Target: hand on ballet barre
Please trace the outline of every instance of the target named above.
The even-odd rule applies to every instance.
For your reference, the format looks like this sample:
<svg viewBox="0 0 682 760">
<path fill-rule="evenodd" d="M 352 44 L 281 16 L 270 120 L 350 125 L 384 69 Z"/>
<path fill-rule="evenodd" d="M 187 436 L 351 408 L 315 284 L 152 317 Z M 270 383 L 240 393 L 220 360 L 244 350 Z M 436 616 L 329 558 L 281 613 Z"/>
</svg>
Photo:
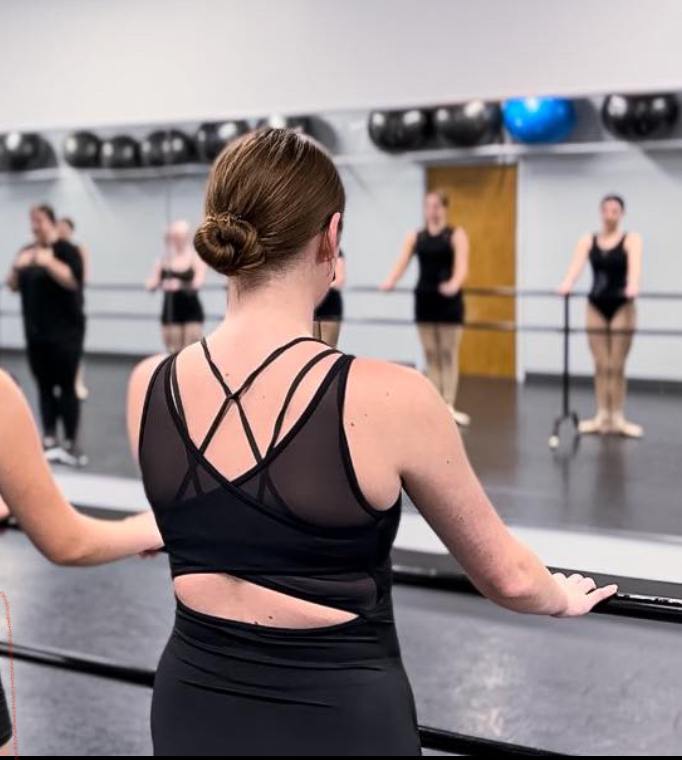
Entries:
<svg viewBox="0 0 682 760">
<path fill-rule="evenodd" d="M 562 282 L 557 288 L 556 291 L 559 295 L 564 296 L 569 295 L 572 290 L 572 284 L 566 282 Z"/>
<path fill-rule="evenodd" d="M 556 613 L 553 617 L 575 617 L 584 615 L 591 611 L 598 603 L 602 602 L 616 594 L 618 587 L 614 584 L 599 588 L 594 579 L 577 574 L 573 574 L 568 577 L 562 573 L 554 573 L 553 577 L 565 594 L 566 605 L 563 611 Z"/>
<path fill-rule="evenodd" d="M 391 279 L 387 279 L 379 286 L 379 290 L 383 292 L 388 292 L 394 290 L 397 284 Z"/>
<path fill-rule="evenodd" d="M 625 297 L 629 299 L 636 299 L 639 294 L 639 287 L 634 285 L 628 285 L 624 292 Z"/>
</svg>

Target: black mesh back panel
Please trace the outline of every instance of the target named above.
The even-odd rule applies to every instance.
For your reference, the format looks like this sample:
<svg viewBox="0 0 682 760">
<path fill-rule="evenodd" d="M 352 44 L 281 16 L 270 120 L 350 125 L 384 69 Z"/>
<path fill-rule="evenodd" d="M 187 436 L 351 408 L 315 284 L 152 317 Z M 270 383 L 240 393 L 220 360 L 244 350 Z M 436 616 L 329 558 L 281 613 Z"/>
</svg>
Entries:
<svg viewBox="0 0 682 760">
<path fill-rule="evenodd" d="M 366 616 L 385 617 L 389 611 L 390 551 L 400 518 L 400 501 L 388 510 L 375 510 L 367 502 L 358 488 L 343 429 L 343 406 L 345 388 L 352 357 L 340 355 L 333 362 L 305 412 L 280 439 L 274 420 L 275 442 L 269 451 L 254 451 L 254 466 L 245 474 L 230 481 L 216 470 L 187 432 L 175 371 L 175 357 L 163 362 L 150 384 L 143 417 L 140 444 L 140 461 L 145 489 L 169 552 L 173 575 L 213 572 L 232 575 L 307 600 Z M 219 379 L 226 392 L 225 404 L 217 413 L 215 430 L 232 404 L 237 406 L 249 391 L 250 382 L 234 393 Z M 304 366 L 290 388 L 292 398 L 299 383 L 316 364 L 335 352 L 327 350 Z M 244 417 L 245 432 L 250 431 L 248 420 Z M 267 372 L 268 360 L 261 367 Z"/>
</svg>

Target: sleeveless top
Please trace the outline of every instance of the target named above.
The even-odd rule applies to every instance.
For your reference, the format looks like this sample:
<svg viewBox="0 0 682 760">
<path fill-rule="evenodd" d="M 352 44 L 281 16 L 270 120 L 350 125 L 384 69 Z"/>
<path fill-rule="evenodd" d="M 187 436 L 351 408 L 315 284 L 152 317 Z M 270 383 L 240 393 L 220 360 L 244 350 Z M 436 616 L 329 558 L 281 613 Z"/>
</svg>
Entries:
<svg viewBox="0 0 682 760">
<path fill-rule="evenodd" d="M 419 264 L 419 277 L 415 290 L 425 292 L 437 292 L 439 285 L 452 277 L 454 260 L 452 238 L 455 229 L 447 225 L 438 235 L 431 235 L 426 228 L 418 233 L 414 251 L 417 256 Z"/>
<path fill-rule="evenodd" d="M 277 349 L 251 373 L 239 388 L 232 391 L 211 357 L 205 340 L 201 341 L 205 358 L 226 396 L 204 440 L 197 446 L 189 436 L 176 373 L 176 355 L 164 360 L 151 380 L 142 418 L 139 451 L 144 486 L 169 555 L 172 577 L 193 573 L 224 573 L 298 598 L 384 622 L 392 622 L 390 552 L 400 521 L 401 496 L 389 510 L 375 510 L 362 494 L 356 477 L 343 424 L 343 413 L 347 379 L 353 358 L 327 347 L 308 361 L 294 378 L 273 427 L 272 440 L 265 451 L 260 451 L 241 402 L 258 376 L 291 347 L 314 338 L 301 337 Z M 229 480 L 208 461 L 204 453 L 229 410 L 235 406 L 255 460 L 251 469 Z M 280 440 L 286 410 L 305 376 L 319 361 L 333 354 L 339 354 L 299 419 Z"/>
<path fill-rule="evenodd" d="M 625 232 L 614 248 L 605 251 L 599 247 L 597 235 L 594 235 L 589 257 L 593 273 L 593 284 L 590 294 L 590 298 L 601 299 L 622 299 L 627 285 L 628 263 L 628 257 L 624 246 L 627 236 Z"/>
<path fill-rule="evenodd" d="M 182 282 L 190 284 L 194 281 L 195 274 L 194 266 L 181 271 L 174 270 L 169 268 L 161 268 L 161 280 L 167 280 L 176 279 Z"/>
</svg>

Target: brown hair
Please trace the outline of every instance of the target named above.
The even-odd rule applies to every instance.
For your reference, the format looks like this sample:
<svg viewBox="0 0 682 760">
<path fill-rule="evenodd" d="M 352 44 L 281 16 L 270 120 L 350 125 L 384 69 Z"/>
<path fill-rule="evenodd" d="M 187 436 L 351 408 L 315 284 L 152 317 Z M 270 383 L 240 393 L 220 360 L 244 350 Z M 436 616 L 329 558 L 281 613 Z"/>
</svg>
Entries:
<svg viewBox="0 0 682 760">
<path fill-rule="evenodd" d="M 311 239 L 326 229 L 335 213 L 345 211 L 345 194 L 340 177 L 330 157 L 312 139 L 284 129 L 266 129 L 248 135 L 228 145 L 214 164 L 209 181 L 205 207 L 206 217 L 195 235 L 195 249 L 206 263 L 221 274 L 240 277 L 240 285 L 251 286 L 259 283 L 270 275 L 287 268 Z"/>
<path fill-rule="evenodd" d="M 442 189 L 435 189 L 427 192 L 427 196 L 429 195 L 433 195 L 437 197 L 444 208 L 447 208 L 449 204 L 449 198 L 447 193 Z"/>
<path fill-rule="evenodd" d="M 53 207 L 47 204 L 39 204 L 41 205 L 36 205 L 31 208 L 31 213 L 37 212 L 42 214 L 48 218 L 53 225 L 57 224 L 56 223 L 56 215 Z"/>
</svg>

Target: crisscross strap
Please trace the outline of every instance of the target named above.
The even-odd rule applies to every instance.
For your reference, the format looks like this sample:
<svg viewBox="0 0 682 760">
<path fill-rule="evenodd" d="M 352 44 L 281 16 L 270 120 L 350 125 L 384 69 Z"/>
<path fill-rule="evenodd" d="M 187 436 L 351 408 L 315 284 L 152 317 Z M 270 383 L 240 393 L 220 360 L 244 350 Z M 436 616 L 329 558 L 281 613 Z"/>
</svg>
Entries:
<svg viewBox="0 0 682 760">
<path fill-rule="evenodd" d="M 307 362 L 296 375 L 286 395 L 281 409 L 276 418 L 273 435 L 264 455 L 260 451 L 251 426 L 243 408 L 241 397 L 249 388 L 257 377 L 280 356 L 294 346 L 307 341 L 322 343 L 314 337 L 301 336 L 276 349 L 250 374 L 236 391 L 232 391 L 212 357 L 205 338 L 201 342 L 204 355 L 211 371 L 225 393 L 225 398 L 199 447 L 200 454 L 204 455 L 226 415 L 232 402 L 236 405 L 244 432 L 257 464 L 262 464 L 264 457 L 268 456 L 276 445 L 289 407 L 294 395 L 309 372 L 321 361 L 329 356 L 339 352 L 335 349 L 328 348 L 318 353 Z M 181 497 L 192 481 L 197 493 L 201 493 L 196 460 L 188 455 L 188 470 L 178 491 L 177 498 Z M 186 428 L 187 422 L 177 378 L 176 363 L 174 359 L 171 368 L 171 385 L 177 410 Z M 265 488 L 274 489 L 266 475 L 261 482 L 258 497 L 263 498 Z"/>
<path fill-rule="evenodd" d="M 201 345 L 208 364 L 212 372 L 225 392 L 226 398 L 200 447 L 200 451 L 204 454 L 228 411 L 230 402 L 234 401 L 237 407 L 244 432 L 255 459 L 259 464 L 263 458 L 258 446 L 253 431 L 244 411 L 241 401 L 241 396 L 251 385 L 261 373 L 286 351 L 302 342 L 311 341 L 320 342 L 310 336 L 300 336 L 277 348 L 269 354 L 257 368 L 250 373 L 242 384 L 236 391 L 232 391 L 212 358 L 205 337 L 201 341 Z"/>
</svg>

